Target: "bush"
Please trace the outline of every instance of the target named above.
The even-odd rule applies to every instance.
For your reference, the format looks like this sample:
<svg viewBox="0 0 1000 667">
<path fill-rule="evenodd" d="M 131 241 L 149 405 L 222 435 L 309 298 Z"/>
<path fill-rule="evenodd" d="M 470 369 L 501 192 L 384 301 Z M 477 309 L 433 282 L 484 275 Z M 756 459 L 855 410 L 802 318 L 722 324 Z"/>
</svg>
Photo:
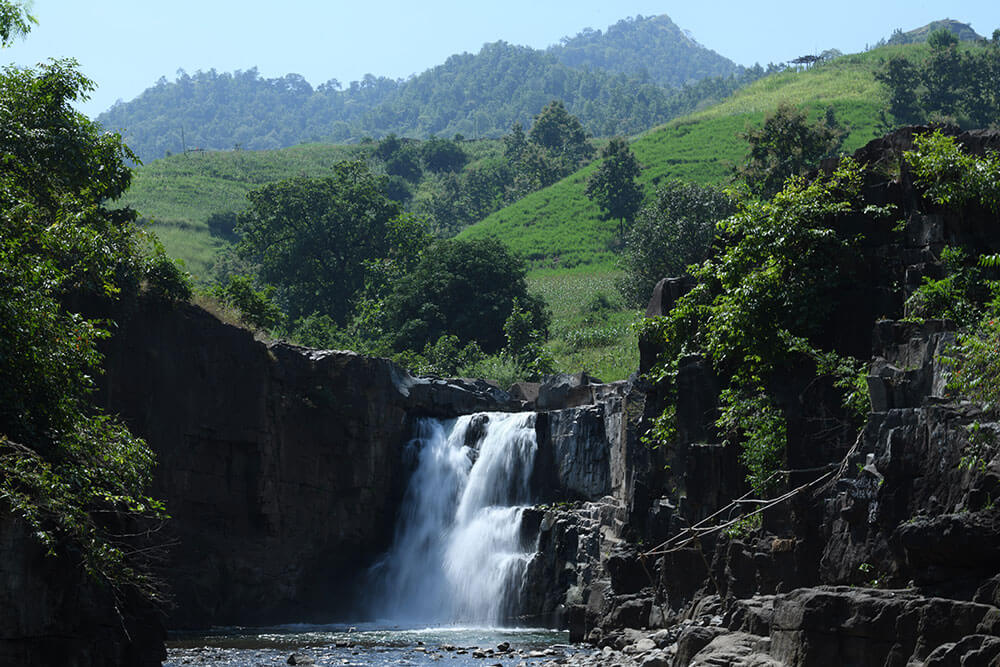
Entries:
<svg viewBox="0 0 1000 667">
<path fill-rule="evenodd" d="M 547 328 L 547 318 L 542 301 L 527 294 L 525 263 L 497 240 L 460 241 L 452 239 L 435 243 L 424 251 L 414 269 L 397 280 L 385 303 L 387 329 L 395 333 L 395 349 L 420 350 L 447 334 L 456 335 L 463 343 L 476 342 L 485 353 L 495 353 L 505 345 L 504 325 L 519 302 L 538 325 Z"/>
<path fill-rule="evenodd" d="M 732 198 L 724 191 L 711 187 L 674 181 L 657 190 L 653 202 L 643 207 L 625 237 L 625 244 L 620 263 L 625 273 L 619 287 L 628 304 L 643 307 L 648 301 L 656 284 L 662 279 L 681 275 L 688 265 L 700 262 L 707 257 L 717 223 L 733 214 L 736 208 Z"/>
</svg>

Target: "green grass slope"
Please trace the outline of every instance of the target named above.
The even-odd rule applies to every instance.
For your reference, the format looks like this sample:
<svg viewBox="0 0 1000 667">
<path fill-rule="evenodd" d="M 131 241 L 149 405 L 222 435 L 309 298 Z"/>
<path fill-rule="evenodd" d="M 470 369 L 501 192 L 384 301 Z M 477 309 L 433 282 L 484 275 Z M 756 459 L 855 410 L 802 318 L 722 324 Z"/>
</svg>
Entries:
<svg viewBox="0 0 1000 667">
<path fill-rule="evenodd" d="M 130 189 L 122 199 L 122 203 L 135 208 L 163 243 L 169 255 L 182 260 L 196 279 L 205 277 L 223 243 L 208 232 L 207 221 L 211 214 L 242 210 L 246 205 L 246 192 L 262 184 L 298 175 L 320 176 L 341 160 L 358 157 L 365 148 L 353 146 L 310 144 L 274 151 L 217 151 L 180 154 L 156 160 L 137 169 Z"/>
<path fill-rule="evenodd" d="M 843 56 L 803 71 L 786 71 L 757 81 L 715 106 L 675 120 L 635 138 L 630 145 L 644 168 L 641 180 L 648 195 L 660 184 L 677 178 L 704 184 L 726 184 L 734 166 L 743 160 L 747 145 L 737 136 L 749 125 L 761 124 L 764 115 L 784 101 L 809 107 L 817 117 L 828 106 L 834 107 L 838 120 L 851 130 L 842 149 L 849 153 L 875 137 L 880 110 L 885 106 L 885 92 L 873 76 L 885 60 L 898 53 L 919 57 L 924 45 L 884 47 L 867 53 Z M 569 268 L 582 265 L 612 266 L 618 241 L 617 221 L 601 221 L 598 208 L 584 195 L 586 180 L 595 167 L 591 165 L 546 189 L 536 192 L 461 232 L 460 238 L 499 238 L 526 257 L 535 268 Z"/>
</svg>

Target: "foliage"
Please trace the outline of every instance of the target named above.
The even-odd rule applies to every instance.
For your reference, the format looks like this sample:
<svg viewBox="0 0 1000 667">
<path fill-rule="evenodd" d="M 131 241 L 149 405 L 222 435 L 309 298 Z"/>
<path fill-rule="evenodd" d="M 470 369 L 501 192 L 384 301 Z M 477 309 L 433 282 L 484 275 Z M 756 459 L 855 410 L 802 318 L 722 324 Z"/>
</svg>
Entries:
<svg viewBox="0 0 1000 667">
<path fill-rule="evenodd" d="M 460 171 L 469 158 L 457 142 L 433 136 L 421 145 L 421 155 L 428 170 L 436 172 L 455 172 Z"/>
<path fill-rule="evenodd" d="M 717 425 L 728 441 L 738 442 L 741 446 L 740 460 L 748 471 L 747 480 L 758 497 L 766 497 L 777 485 L 774 475 L 780 468 L 783 461 L 787 438 L 784 415 L 773 403 L 762 387 L 740 387 L 725 389 L 720 396 L 720 415 Z"/>
<path fill-rule="evenodd" d="M 275 287 L 268 285 L 259 290 L 255 288 L 252 277 L 248 275 L 235 275 L 230 277 L 228 283 L 216 287 L 213 291 L 214 296 L 225 305 L 237 311 L 242 323 L 256 331 L 271 330 L 281 324 L 283 318 L 281 311 L 273 301 Z"/>
<path fill-rule="evenodd" d="M 976 156 L 963 152 L 955 140 L 939 131 L 914 137 L 914 149 L 903 153 L 915 176 L 917 184 L 925 189 L 925 195 L 938 205 L 959 208 L 972 202 L 990 209 L 995 213 L 1000 213 L 1000 155 L 992 151 L 984 156 Z"/>
<path fill-rule="evenodd" d="M 567 111 L 562 101 L 553 99 L 536 117 L 528 134 L 529 141 L 547 150 L 557 158 L 574 165 L 589 158 L 594 151 L 587 141 L 587 135 L 580 121 Z"/>
<path fill-rule="evenodd" d="M 114 419 L 100 413 L 90 402 L 101 359 L 97 343 L 109 335 L 110 321 L 89 317 L 74 304 L 86 303 L 113 312 L 115 302 L 133 301 L 142 290 L 162 299 L 184 298 L 191 292 L 182 274 L 155 243 L 136 228 L 134 210 L 107 208 L 130 186 L 132 154 L 115 134 L 105 134 L 71 107 L 93 87 L 70 60 L 54 60 L 35 69 L 4 68 L 0 80 L 0 302 L 0 499 L 24 520 L 50 553 L 72 553 L 88 573 L 110 586 L 115 595 L 130 587 L 151 598 L 160 595 L 130 534 L 141 521 L 144 531 L 153 527 L 145 521 L 164 517 L 162 504 L 146 496 L 153 464 L 153 453 Z M 10 16 L 0 11 L 5 35 L 13 35 L 27 25 L 9 24 Z M 13 6 L 3 1 L 0 10 Z"/>
<path fill-rule="evenodd" d="M 995 153 L 977 156 L 963 152 L 954 139 L 936 131 L 930 134 L 914 136 L 914 149 L 906 152 L 904 156 L 925 196 L 936 205 L 957 208 L 973 206 L 983 208 L 992 213 L 1000 212 L 1000 157 Z M 940 259 L 945 275 L 937 280 L 925 277 L 920 287 L 911 295 L 906 304 L 906 316 L 917 318 L 949 318 L 961 327 L 972 326 L 981 316 L 983 304 L 989 301 L 997 282 L 989 279 L 995 274 L 996 263 L 991 255 L 975 258 L 962 248 L 946 247 L 941 250 Z"/>
<path fill-rule="evenodd" d="M 563 38 L 559 45 L 550 48 L 549 52 L 556 56 L 561 63 L 578 68 L 602 69 L 647 77 L 660 85 L 675 88 L 699 79 L 732 75 L 738 68 L 729 60 L 697 45 L 666 15 L 646 17 L 639 16 L 623 19 L 603 32 L 587 28 L 571 38 Z"/>
<path fill-rule="evenodd" d="M 952 370 L 948 386 L 950 390 L 979 404 L 984 410 L 993 415 L 1000 414 L 1000 383 L 996 382 L 1000 374 L 1000 290 L 994 285 L 994 298 L 982 319 L 964 331 L 959 333 L 957 343 L 949 353 L 947 360 Z"/>
<path fill-rule="evenodd" d="M 762 128 L 748 128 L 741 137 L 750 144 L 749 154 L 745 162 L 738 167 L 737 172 L 752 193 L 764 197 L 770 197 L 782 188 L 786 179 L 794 175 L 803 175 L 810 169 L 815 168 L 820 159 L 835 153 L 843 142 L 845 132 L 837 123 L 831 107 L 822 121 L 810 123 L 806 112 L 782 102 L 775 111 L 766 116 Z"/>
<path fill-rule="evenodd" d="M 27 11 L 23 3 L 9 0 L 0 0 L 0 47 L 8 47 L 16 39 L 24 36 L 31 30 L 31 25 L 38 21 Z"/>
<path fill-rule="evenodd" d="M 344 324 L 351 310 L 352 300 L 365 284 L 369 262 L 412 249 L 394 247 L 389 232 L 393 222 L 400 214 L 399 205 L 386 198 L 381 180 L 359 162 L 342 162 L 334 165 L 330 176 L 322 178 L 295 178 L 266 185 L 249 193 L 249 208 L 240 215 L 237 232 L 241 237 L 238 247 L 241 256 L 258 265 L 258 279 L 276 287 L 276 300 L 292 320 L 315 312 L 327 314 L 337 323 Z"/>
<path fill-rule="evenodd" d="M 475 341 L 463 345 L 459 338 L 452 334 L 445 334 L 432 344 L 428 342 L 423 351 L 423 357 L 428 361 L 428 367 L 416 370 L 426 373 L 443 376 L 455 376 L 460 370 L 471 366 L 481 361 L 485 356 Z"/>
<path fill-rule="evenodd" d="M 379 138 L 391 133 L 417 138 L 463 135 L 470 138 L 501 137 L 515 122 L 526 123 L 552 99 L 561 99 L 591 133 L 598 135 L 633 134 L 692 110 L 709 99 L 718 100 L 758 74 L 740 69 L 674 30 L 662 30 L 654 18 L 633 24 L 643 36 L 635 41 L 616 29 L 581 46 L 591 55 L 606 45 L 612 60 L 647 62 L 645 72 L 608 63 L 608 68 L 560 63 L 563 57 L 572 61 L 574 48 L 546 52 L 499 42 L 484 45 L 478 54 L 454 54 L 445 63 L 404 81 L 368 75 L 343 87 L 336 79 L 313 87 L 297 73 L 270 79 L 261 77 L 256 68 L 232 73 L 178 71 L 175 81 L 160 80 L 134 100 L 117 104 L 97 118 L 104 127 L 122 129 L 139 156 L 146 161 L 195 148 L 209 150 L 269 150 L 307 142 L 357 140 L 364 136 Z M 671 54 L 652 61 L 654 53 Z"/>
<path fill-rule="evenodd" d="M 827 226 L 831 217 L 855 210 L 861 183 L 860 167 L 847 158 L 830 177 L 808 182 L 798 176 L 789 179 L 785 188 L 768 201 L 751 200 L 718 226 L 720 249 L 716 256 L 691 269 L 697 285 L 665 317 L 647 325 L 643 335 L 663 348 L 654 377 L 672 387 L 679 358 L 695 352 L 708 358 L 720 377 L 730 379 L 722 394 L 718 427 L 732 442 L 740 442 L 749 482 L 759 494 L 769 491 L 768 481 L 782 459 L 785 439 L 784 416 L 766 389 L 773 372 L 789 362 L 796 349 L 822 332 L 835 307 L 837 289 L 846 279 L 852 257 L 848 243 Z M 660 424 L 661 433 L 669 433 L 668 424 Z M 855 388 L 844 386 L 845 395 Z"/>
<path fill-rule="evenodd" d="M 596 170 L 588 177 L 585 193 L 588 198 L 596 202 L 602 212 L 602 219 L 619 219 L 619 235 L 624 241 L 624 225 L 632 221 L 642 202 L 642 189 L 636 182 L 642 168 L 623 137 L 614 137 L 601 151 L 601 162 Z"/>
<path fill-rule="evenodd" d="M 1000 111 L 1000 93 L 995 84 L 1000 72 L 1000 34 L 995 33 L 994 38 L 963 47 L 958 43 L 958 39 L 950 30 L 940 29 L 931 33 L 927 40 L 930 53 L 924 60 L 901 54 L 890 59 L 875 76 L 888 90 L 890 102 L 889 111 L 897 124 L 913 124 L 929 121 L 955 122 L 964 127 L 985 127 L 995 123 Z"/>
<path fill-rule="evenodd" d="M 545 375 L 551 374 L 554 369 L 554 360 L 551 355 L 543 346 L 548 335 L 549 315 L 537 300 L 530 302 L 527 308 L 523 307 L 518 299 L 515 298 L 511 312 L 503 327 L 506 343 L 504 352 L 512 358 L 527 380 L 538 381 Z"/>
<path fill-rule="evenodd" d="M 654 200 L 644 207 L 627 233 L 620 263 L 625 273 L 620 288 L 628 303 L 641 307 L 647 302 L 657 282 L 663 278 L 681 275 L 689 264 L 699 263 L 707 257 L 717 223 L 735 212 L 735 203 L 729 194 L 717 188 L 675 181 L 657 189 Z"/>
<path fill-rule="evenodd" d="M 504 325 L 518 303 L 530 313 L 537 328 L 545 332 L 548 322 L 542 302 L 527 293 L 524 262 L 496 241 L 466 241 L 450 240 L 433 243 L 421 255 L 413 270 L 396 280 L 386 300 L 386 326 L 394 335 L 396 348 L 418 350 L 447 334 L 455 335 L 464 343 L 475 341 L 485 353 L 493 353 L 504 346 Z"/>
</svg>

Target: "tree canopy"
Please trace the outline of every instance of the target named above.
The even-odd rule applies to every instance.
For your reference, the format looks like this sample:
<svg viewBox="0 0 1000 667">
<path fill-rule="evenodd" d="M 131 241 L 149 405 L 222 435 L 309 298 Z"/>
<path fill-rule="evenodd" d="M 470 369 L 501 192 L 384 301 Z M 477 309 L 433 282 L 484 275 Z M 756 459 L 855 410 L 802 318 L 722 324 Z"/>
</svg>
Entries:
<svg viewBox="0 0 1000 667">
<path fill-rule="evenodd" d="M 706 259 L 714 236 L 717 223 L 733 214 L 737 208 L 728 193 L 713 187 L 674 181 L 657 189 L 652 201 L 641 209 L 636 219 L 626 233 L 620 264 L 625 274 L 620 285 L 623 295 L 628 302 L 636 306 L 645 306 L 657 282 L 664 278 L 682 275 L 688 265 L 699 263 Z"/>
<path fill-rule="evenodd" d="M 765 117 L 762 128 L 747 128 L 742 137 L 751 145 L 747 160 L 737 168 L 737 172 L 752 193 L 764 197 L 770 197 L 782 189 L 787 178 L 794 175 L 801 175 L 816 167 L 821 158 L 835 154 L 842 143 L 846 133 L 836 122 L 832 109 L 828 109 L 824 119 L 813 122 L 809 121 L 807 111 L 782 102 L 776 110 Z"/>
<path fill-rule="evenodd" d="M 316 312 L 327 315 L 340 325 L 345 322 L 351 310 L 354 297 L 365 284 L 372 263 L 393 254 L 393 226 L 401 212 L 400 206 L 386 197 L 382 179 L 371 173 L 363 163 L 346 161 L 335 164 L 330 176 L 322 178 L 297 178 L 271 183 L 249 193 L 249 206 L 240 216 L 236 231 L 241 237 L 237 250 L 247 260 L 257 265 L 259 280 L 277 287 L 276 298 L 293 320 Z"/>
<path fill-rule="evenodd" d="M 0 308 L 0 497 L 6 509 L 19 515 L 50 553 L 72 553 L 85 570 L 117 592 L 130 587 L 151 598 L 159 593 L 148 577 L 140 551 L 110 526 L 162 515 L 162 505 L 146 495 L 152 472 L 153 453 L 118 421 L 98 411 L 90 399 L 102 359 L 96 344 L 111 334 L 107 315 L 133 302 L 141 290 L 167 299 L 189 295 L 186 281 L 153 240 L 137 229 L 135 211 L 111 206 L 130 184 L 129 161 L 134 157 L 117 135 L 101 133 L 96 125 L 74 110 L 71 104 L 94 88 L 70 60 L 54 60 L 33 70 L 6 66 L 0 75 Z M 28 29 L 30 22 L 19 5 L 0 0 L 0 36 L 4 42 Z M 79 305 L 102 311 L 99 317 Z"/>
<path fill-rule="evenodd" d="M 931 48 L 931 55 L 922 61 L 899 55 L 890 59 L 876 77 L 888 89 L 890 113 L 896 124 L 916 124 L 930 121 L 955 123 L 967 128 L 989 126 L 996 123 L 1000 113 L 1000 91 L 996 84 L 1000 77 L 1000 30 L 994 32 L 992 39 L 975 44 L 966 49 L 960 49 L 957 37 L 945 28 L 931 32 L 927 40 Z"/>
<path fill-rule="evenodd" d="M 298 74 L 266 79 L 255 68 L 229 73 L 215 71 L 179 72 L 174 80 L 161 79 L 133 100 L 117 104 L 97 117 L 102 126 L 122 131 L 140 158 L 147 161 L 190 148 L 229 150 L 237 146 L 254 150 L 280 148 L 304 142 L 357 140 L 367 136 L 377 139 L 391 133 L 412 138 L 446 137 L 499 138 L 515 123 L 528 124 L 550 100 L 559 98 L 593 136 L 636 133 L 690 111 L 709 100 L 719 100 L 764 73 L 759 67 L 743 70 L 733 65 L 688 68 L 701 50 L 683 36 L 655 29 L 647 31 L 641 43 L 609 29 L 606 38 L 615 41 L 614 50 L 633 49 L 629 62 L 650 61 L 655 41 L 670 42 L 676 37 L 683 40 L 683 56 L 658 59 L 644 70 L 628 65 L 564 64 L 559 54 L 498 42 L 484 45 L 478 53 L 453 55 L 444 63 L 405 81 L 370 75 L 343 87 L 335 80 L 313 87 Z M 588 39 L 587 51 L 596 52 L 604 38 Z"/>
<path fill-rule="evenodd" d="M 624 224 L 631 222 L 642 203 L 642 188 L 636 181 L 641 172 L 641 166 L 623 137 L 614 137 L 601 151 L 602 163 L 588 180 L 585 192 L 587 197 L 596 202 L 601 209 L 603 219 L 619 219 L 619 236 L 624 240 Z"/>
<path fill-rule="evenodd" d="M 446 335 L 454 335 L 464 343 L 475 341 L 484 352 L 493 353 L 504 347 L 505 340 L 504 325 L 517 306 L 530 313 L 536 329 L 547 326 L 543 302 L 528 294 L 525 278 L 526 268 L 524 262 L 497 240 L 460 241 L 452 239 L 435 243 L 426 249 L 412 271 L 398 279 L 386 301 L 386 315 L 389 329 L 395 332 L 397 348 L 418 350 Z"/>
</svg>

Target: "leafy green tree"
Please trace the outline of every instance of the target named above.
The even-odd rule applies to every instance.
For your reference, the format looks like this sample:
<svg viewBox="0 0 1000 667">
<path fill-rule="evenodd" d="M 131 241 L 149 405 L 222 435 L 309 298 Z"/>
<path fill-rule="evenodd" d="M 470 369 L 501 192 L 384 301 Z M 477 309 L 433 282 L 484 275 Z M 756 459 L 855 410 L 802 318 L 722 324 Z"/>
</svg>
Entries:
<svg viewBox="0 0 1000 667">
<path fill-rule="evenodd" d="M 940 28 L 933 31 L 928 35 L 927 40 L 928 45 L 934 50 L 948 49 L 957 46 L 959 42 L 958 36 L 946 28 Z"/>
<path fill-rule="evenodd" d="M 417 182 L 423 173 L 420 164 L 420 157 L 412 142 L 401 139 L 394 134 L 390 134 L 378 142 L 373 154 L 384 163 L 386 174 L 411 182 Z M 403 199 L 390 196 L 397 201 L 403 201 Z"/>
<path fill-rule="evenodd" d="M 625 274 L 619 286 L 623 295 L 630 304 L 638 307 L 646 304 L 657 282 L 663 278 L 682 275 L 688 265 L 699 263 L 707 258 L 717 223 L 733 214 L 736 209 L 734 202 L 726 192 L 713 187 L 674 181 L 658 189 L 653 200 L 643 208 L 626 234 L 620 264 Z"/>
<path fill-rule="evenodd" d="M 619 223 L 619 235 L 624 241 L 624 225 L 632 221 L 642 202 L 642 189 L 637 180 L 642 168 L 623 137 L 614 137 L 601 151 L 602 162 L 598 168 L 588 179 L 585 192 L 587 197 L 596 203 L 602 210 L 602 219 L 617 219 Z"/>
<path fill-rule="evenodd" d="M 37 23 L 35 18 L 26 10 L 23 3 L 6 0 L 0 0 L 0 48 L 9 46 L 15 39 L 25 36 L 30 30 L 32 25 Z"/>
<path fill-rule="evenodd" d="M 587 134 L 579 120 L 567 111 L 562 101 L 554 99 L 536 116 L 528 135 L 530 141 L 546 149 L 566 162 L 574 165 L 593 156 L 593 148 L 587 140 Z"/>
<path fill-rule="evenodd" d="M 400 215 L 400 206 L 386 197 L 383 182 L 359 162 L 341 162 L 334 166 L 331 176 L 323 178 L 296 178 L 269 184 L 248 193 L 249 207 L 240 216 L 237 231 L 242 237 L 237 249 L 241 255 L 258 265 L 258 280 L 277 287 L 276 298 L 292 320 L 316 312 L 327 314 L 337 323 L 343 324 L 350 313 L 354 296 L 365 284 L 369 263 L 388 256 L 394 251 L 389 241 L 390 224 Z"/>
<path fill-rule="evenodd" d="M 215 296 L 223 303 L 238 312 L 241 320 L 244 324 L 258 331 L 272 330 L 282 322 L 282 314 L 279 308 L 273 303 L 274 286 L 266 286 L 262 289 L 258 289 L 254 286 L 252 277 L 248 275 L 230 276 L 228 283 L 223 286 L 218 286 L 214 291 Z"/>
<path fill-rule="evenodd" d="M 540 329 L 547 329 L 548 320 L 542 300 L 528 294 L 525 279 L 526 268 L 524 262 L 497 240 L 460 241 L 454 239 L 435 243 L 425 250 L 413 270 L 396 281 L 393 290 L 386 299 L 386 318 L 388 330 L 395 332 L 395 348 L 420 350 L 447 334 L 455 335 L 464 344 L 475 341 L 486 354 L 501 350 L 505 342 L 504 325 L 518 303 L 531 314 Z"/>
<path fill-rule="evenodd" d="M 1000 109 L 1000 90 L 996 85 L 1000 72 L 1000 30 L 991 41 L 984 40 L 960 51 L 954 33 L 943 29 L 930 33 L 931 54 L 925 59 L 913 61 L 903 56 L 893 57 L 875 77 L 888 88 L 891 115 L 897 124 L 915 124 L 929 121 L 956 123 L 965 128 L 984 127 L 996 124 Z"/>
<path fill-rule="evenodd" d="M 507 160 L 512 163 L 519 161 L 527 147 L 527 139 L 523 127 L 521 123 L 515 123 L 511 128 L 511 132 L 503 137 L 504 155 Z"/>
<path fill-rule="evenodd" d="M 912 61 L 902 56 L 895 56 L 890 58 L 884 70 L 875 73 L 875 77 L 889 89 L 889 110 L 897 123 L 908 124 L 919 122 L 921 113 L 918 106 L 916 89 L 919 81 L 919 71 Z"/>
<path fill-rule="evenodd" d="M 835 154 L 843 142 L 846 132 L 838 126 L 830 111 L 822 121 L 810 122 L 806 111 L 782 101 L 774 112 L 767 114 L 761 128 L 747 128 L 741 137 L 750 144 L 749 154 L 745 162 L 737 168 L 737 175 L 743 179 L 752 193 L 767 199 L 781 190 L 788 177 L 803 174 L 817 166 L 821 158 Z"/>
<path fill-rule="evenodd" d="M 528 381 L 539 381 L 545 375 L 550 374 L 554 371 L 555 363 L 554 358 L 544 347 L 548 331 L 548 320 L 545 312 L 536 308 L 524 309 L 516 298 L 511 313 L 503 325 L 506 342 L 504 353 L 513 360 L 521 375 Z"/>
<path fill-rule="evenodd" d="M 859 211 L 862 176 L 859 165 L 846 158 L 832 174 L 809 183 L 797 175 L 789 178 L 784 189 L 768 200 L 751 200 L 717 226 L 719 251 L 691 270 L 696 284 L 664 318 L 650 325 L 663 347 L 659 372 L 668 392 L 676 390 L 677 361 L 685 354 L 701 353 L 728 384 L 721 393 L 718 429 L 727 440 L 740 445 L 750 484 L 761 495 L 773 491 L 771 476 L 781 464 L 787 434 L 783 415 L 768 386 L 774 372 L 821 338 L 837 308 L 837 294 L 848 283 L 853 253 L 850 240 L 839 236 L 828 225 L 833 216 Z M 669 438 L 671 414 L 667 410 L 653 431 Z M 855 386 L 844 383 L 846 403 Z M 852 369 L 856 364 L 845 362 L 836 365 Z"/>
<path fill-rule="evenodd" d="M 93 405 L 94 378 L 100 371 L 99 341 L 111 335 L 107 315 L 133 302 L 142 290 L 167 299 L 187 297 L 191 292 L 179 271 L 136 225 L 136 213 L 129 208 L 110 208 L 130 184 L 132 154 L 117 135 L 105 133 L 71 106 L 94 88 L 77 70 L 73 60 L 54 60 L 35 69 L 4 68 L 0 74 L 0 250 L 0 504 L 22 518 L 49 553 L 69 554 L 80 566 L 119 595 L 127 590 L 156 598 L 161 593 L 148 575 L 142 551 L 125 534 L 147 519 L 163 518 L 163 505 L 147 496 L 155 457 L 145 443 Z M 0 0 L 0 43 L 27 32 L 31 22 L 20 5 Z M 80 303 L 102 311 L 100 318 L 83 310 Z"/>
<path fill-rule="evenodd" d="M 455 172 L 460 171 L 469 158 L 459 144 L 453 141 L 438 137 L 432 137 L 421 145 L 421 153 L 425 164 L 429 170 L 436 172 Z"/>
<path fill-rule="evenodd" d="M 211 214 L 206 221 L 210 234 L 219 238 L 229 241 L 234 241 L 238 240 L 235 230 L 238 219 L 238 213 L 231 211 L 224 211 Z"/>
</svg>

